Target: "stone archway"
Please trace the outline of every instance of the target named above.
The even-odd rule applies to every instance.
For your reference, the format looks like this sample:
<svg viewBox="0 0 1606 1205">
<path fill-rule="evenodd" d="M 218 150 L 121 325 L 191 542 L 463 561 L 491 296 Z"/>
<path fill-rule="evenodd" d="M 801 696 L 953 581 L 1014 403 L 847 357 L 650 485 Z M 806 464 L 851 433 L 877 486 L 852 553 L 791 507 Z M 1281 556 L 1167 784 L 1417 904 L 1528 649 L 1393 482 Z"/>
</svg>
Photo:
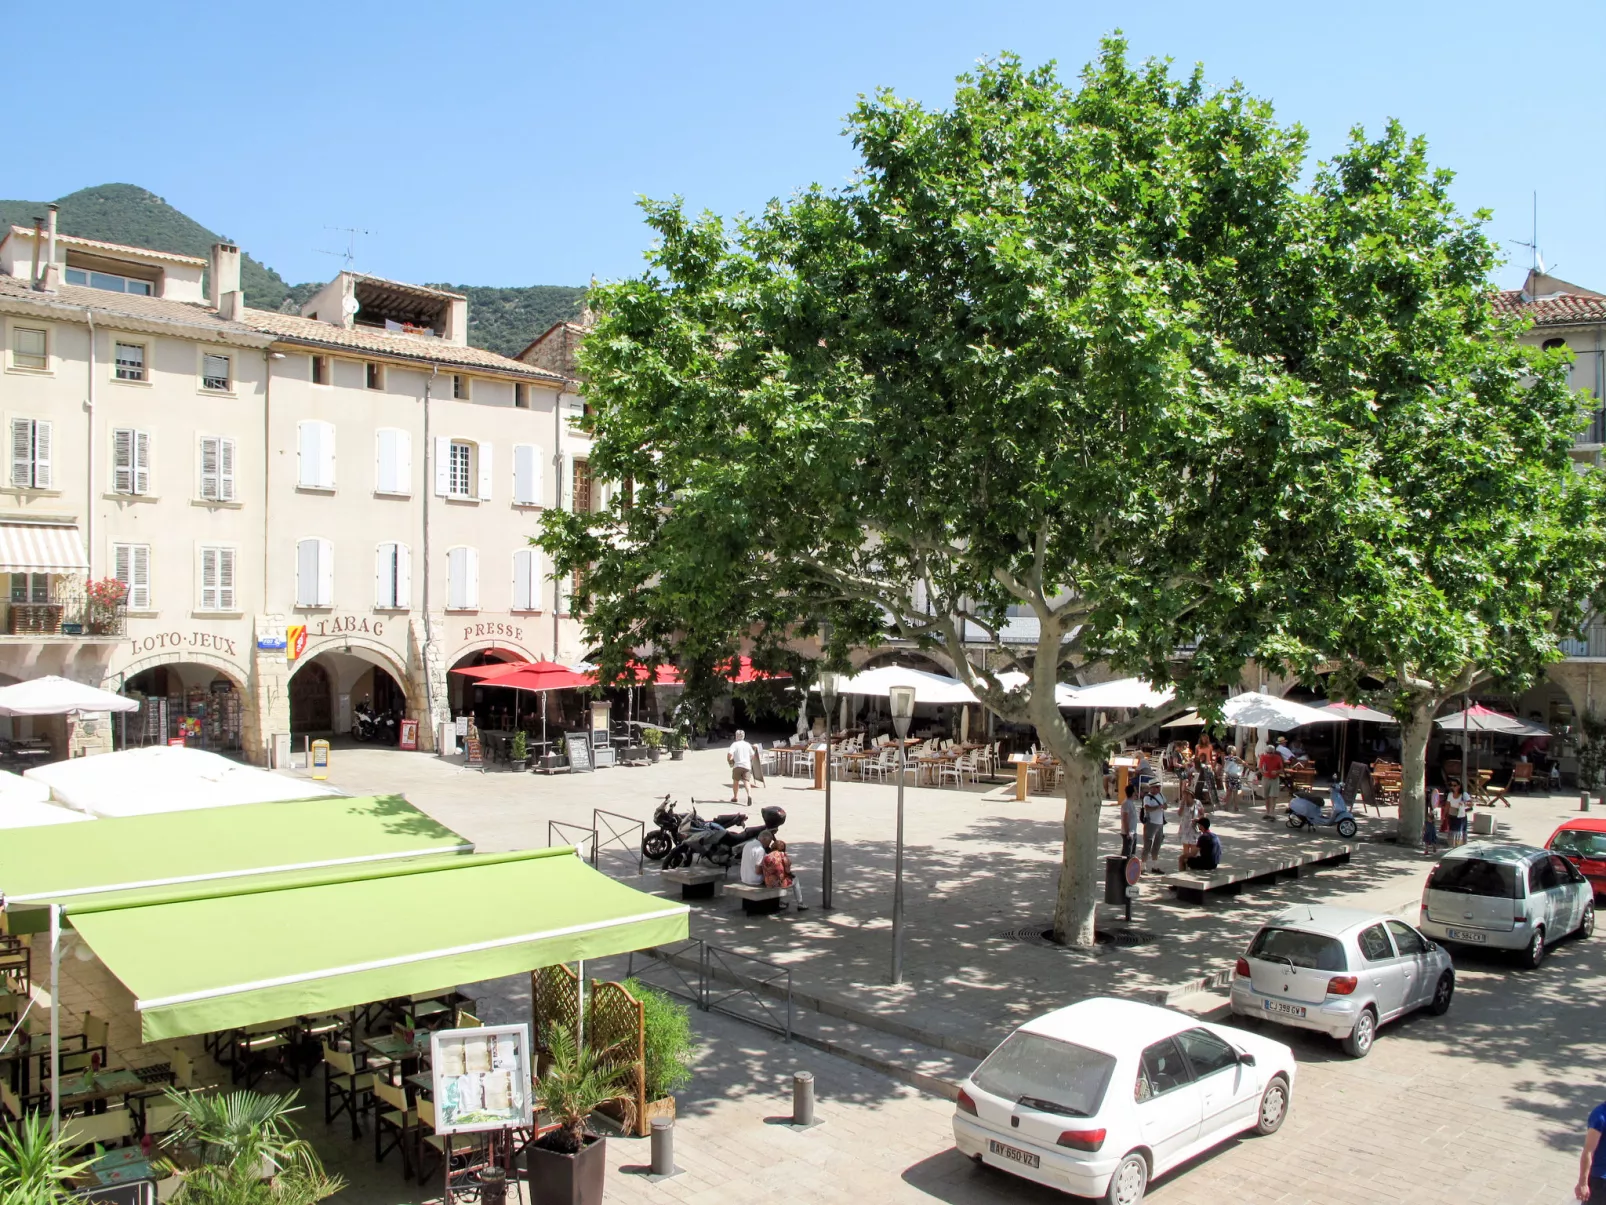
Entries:
<svg viewBox="0 0 1606 1205">
<path fill-rule="evenodd" d="M 354 639 L 324 642 L 309 649 L 295 664 L 288 677 L 289 729 L 294 734 L 321 732 L 344 735 L 351 731 L 356 707 L 364 705 L 405 718 L 419 718 L 423 713 L 420 688 L 400 657 L 386 645 Z"/>
<path fill-rule="evenodd" d="M 234 663 L 202 651 L 153 654 L 130 663 L 103 680 L 103 687 L 139 699 L 141 706 L 137 712 L 119 713 L 111 718 L 112 731 L 118 747 L 134 747 L 183 739 L 188 746 L 219 753 L 250 752 L 256 741 L 257 708 L 247 675 Z"/>
</svg>

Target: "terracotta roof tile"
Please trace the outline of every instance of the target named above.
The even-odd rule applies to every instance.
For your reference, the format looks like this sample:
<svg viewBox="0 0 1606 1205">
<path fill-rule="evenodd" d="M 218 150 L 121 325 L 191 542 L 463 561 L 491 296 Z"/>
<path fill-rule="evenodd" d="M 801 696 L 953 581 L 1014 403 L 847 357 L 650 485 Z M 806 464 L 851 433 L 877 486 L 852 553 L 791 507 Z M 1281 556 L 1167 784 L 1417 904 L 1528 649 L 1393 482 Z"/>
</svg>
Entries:
<svg viewBox="0 0 1606 1205">
<path fill-rule="evenodd" d="M 57 242 L 62 245 L 109 251 L 124 254 L 132 251 L 141 256 L 206 267 L 208 263 L 207 259 L 183 254 L 108 242 L 57 232 Z M 11 225 L 10 234 L 32 239 L 35 233 L 34 228 L 29 226 Z"/>
<path fill-rule="evenodd" d="M 1520 290 L 1505 290 L 1496 294 L 1495 307 L 1499 312 L 1530 317 L 1537 326 L 1577 325 L 1583 323 L 1606 322 L 1606 298 L 1567 294 L 1561 294 L 1532 301 L 1525 300 Z"/>
<path fill-rule="evenodd" d="M 52 293 L 36 291 L 25 282 L 13 277 L 0 276 L 0 302 L 23 303 L 45 310 L 80 312 L 87 308 L 104 318 L 123 318 L 144 328 L 151 324 L 184 326 L 192 337 L 210 337 L 222 340 L 240 340 L 260 346 L 266 343 L 260 332 L 249 325 L 220 318 L 216 312 L 197 304 L 64 284 Z"/>
</svg>

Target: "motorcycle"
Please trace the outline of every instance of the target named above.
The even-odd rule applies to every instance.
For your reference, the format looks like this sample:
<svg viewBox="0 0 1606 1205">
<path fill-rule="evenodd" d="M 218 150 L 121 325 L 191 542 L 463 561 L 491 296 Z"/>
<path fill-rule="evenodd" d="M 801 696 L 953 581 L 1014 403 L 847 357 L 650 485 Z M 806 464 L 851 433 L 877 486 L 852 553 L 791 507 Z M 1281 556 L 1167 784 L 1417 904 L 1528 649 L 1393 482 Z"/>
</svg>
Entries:
<svg viewBox="0 0 1606 1205">
<path fill-rule="evenodd" d="M 735 860 L 742 845 L 768 831 L 773 831 L 785 823 L 785 812 L 781 807 L 769 806 L 762 809 L 763 823 L 746 826 L 746 814 L 739 812 L 719 815 L 708 821 L 702 820 L 693 809 L 689 814 L 683 815 L 677 833 L 679 840 L 664 859 L 665 870 L 689 866 L 698 861 L 717 868 L 726 868 Z"/>
<path fill-rule="evenodd" d="M 1292 829 L 1323 827 L 1328 826 L 1335 827 L 1340 836 L 1347 839 L 1355 836 L 1358 830 L 1357 822 L 1347 803 L 1339 786 L 1335 783 L 1331 790 L 1332 806 L 1330 810 L 1318 801 L 1298 794 L 1290 801 L 1287 825 Z"/>
<path fill-rule="evenodd" d="M 373 709 L 366 704 L 358 704 L 354 711 L 351 733 L 355 740 L 365 743 L 374 741 L 380 732 L 379 718 Z"/>
<path fill-rule="evenodd" d="M 648 861 L 657 862 L 663 859 L 681 839 L 680 829 L 688 814 L 680 812 L 671 796 L 666 794 L 659 802 L 653 814 L 653 823 L 658 826 L 644 835 L 642 846 L 643 857 Z"/>
</svg>

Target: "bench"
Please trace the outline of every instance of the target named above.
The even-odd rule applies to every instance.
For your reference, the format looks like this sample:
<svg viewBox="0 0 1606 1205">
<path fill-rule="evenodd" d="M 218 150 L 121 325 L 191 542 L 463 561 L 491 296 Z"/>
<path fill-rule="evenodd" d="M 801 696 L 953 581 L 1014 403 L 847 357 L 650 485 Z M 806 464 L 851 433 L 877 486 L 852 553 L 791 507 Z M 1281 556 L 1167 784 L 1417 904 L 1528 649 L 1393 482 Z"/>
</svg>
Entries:
<svg viewBox="0 0 1606 1205">
<path fill-rule="evenodd" d="M 663 881 L 680 885 L 681 897 L 685 901 L 714 898 L 717 884 L 726 876 L 722 870 L 707 868 L 679 868 L 660 871 L 660 877 Z"/>
<path fill-rule="evenodd" d="M 725 884 L 724 891 L 726 895 L 740 898 L 744 913 L 750 916 L 771 914 L 781 911 L 782 901 L 787 889 L 775 887 L 752 886 L 738 882 Z"/>
<path fill-rule="evenodd" d="M 1348 863 L 1354 847 L 1346 844 L 1321 847 L 1308 852 L 1263 860 L 1237 867 L 1222 866 L 1213 871 L 1183 871 L 1163 876 L 1162 882 L 1173 889 L 1178 898 L 1190 903 L 1203 904 L 1206 892 L 1218 892 L 1238 896 L 1246 884 L 1276 881 L 1280 878 L 1299 878 L 1304 867 Z"/>
</svg>

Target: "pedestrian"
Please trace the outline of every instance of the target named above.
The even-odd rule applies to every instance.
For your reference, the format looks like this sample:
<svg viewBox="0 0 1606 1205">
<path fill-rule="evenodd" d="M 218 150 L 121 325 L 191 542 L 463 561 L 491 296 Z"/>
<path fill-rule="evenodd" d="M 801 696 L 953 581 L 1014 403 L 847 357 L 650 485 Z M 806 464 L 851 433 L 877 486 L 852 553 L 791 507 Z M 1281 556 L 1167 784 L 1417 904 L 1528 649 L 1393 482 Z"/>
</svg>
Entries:
<svg viewBox="0 0 1606 1205">
<path fill-rule="evenodd" d="M 1181 846 L 1178 861 L 1178 871 L 1186 870 L 1191 859 L 1199 853 L 1199 839 L 1200 825 L 1205 816 L 1204 805 L 1196 799 L 1191 802 L 1183 801 L 1179 807 L 1178 840 Z"/>
<path fill-rule="evenodd" d="M 1152 783 L 1142 801 L 1143 825 L 1143 857 L 1146 869 L 1152 871 L 1158 870 L 1158 858 L 1163 843 L 1167 812 L 1166 801 L 1158 783 Z"/>
<path fill-rule="evenodd" d="M 1238 810 L 1237 799 L 1243 785 L 1244 763 L 1236 746 L 1229 746 L 1223 762 L 1223 768 L 1226 790 L 1224 802 L 1226 808 L 1235 812 Z"/>
<path fill-rule="evenodd" d="M 1606 1202 L 1606 1143 L 1602 1143 L 1602 1134 L 1606 1129 L 1606 1102 L 1595 1106 L 1588 1116 L 1580 1165 L 1579 1177 L 1574 1196 L 1581 1201 Z"/>
<path fill-rule="evenodd" d="M 1473 799 L 1462 785 L 1459 779 L 1451 778 L 1449 782 L 1449 793 L 1447 804 L 1449 819 L 1449 847 L 1454 848 L 1466 842 L 1469 815 L 1473 807 Z"/>
<path fill-rule="evenodd" d="M 1425 810 L 1422 836 L 1423 854 L 1431 856 L 1437 853 L 1438 818 L 1440 803 L 1440 792 L 1436 788 L 1431 791 Z"/>
<path fill-rule="evenodd" d="M 1198 870 L 1214 870 L 1219 867 L 1222 854 L 1222 847 L 1219 837 L 1211 830 L 1211 821 L 1207 816 L 1199 820 L 1198 852 L 1186 862 L 1185 869 Z"/>
<path fill-rule="evenodd" d="M 760 867 L 764 886 L 774 888 L 791 889 L 796 909 L 800 911 L 805 909 L 801 887 L 786 851 L 786 842 L 775 836 L 763 858 Z"/>
<path fill-rule="evenodd" d="M 764 828 L 758 836 L 745 843 L 741 848 L 741 861 L 739 871 L 740 882 L 748 886 L 764 886 L 764 877 L 762 868 L 765 857 L 770 851 L 776 839 L 772 830 Z"/>
<path fill-rule="evenodd" d="M 753 802 L 751 785 L 752 767 L 754 759 L 754 748 L 745 740 L 745 731 L 739 729 L 734 732 L 734 739 L 727 753 L 727 760 L 731 767 L 732 775 L 732 803 L 738 803 L 740 791 L 745 787 L 749 805 Z"/>
<path fill-rule="evenodd" d="M 1129 859 L 1136 854 L 1139 826 L 1138 783 L 1128 783 L 1120 808 L 1121 854 L 1122 859 Z"/>
<path fill-rule="evenodd" d="M 1265 793 L 1265 818 L 1270 819 L 1275 818 L 1274 803 L 1276 793 L 1284 767 L 1284 759 L 1276 748 L 1269 747 L 1260 755 L 1257 767 Z"/>
</svg>

